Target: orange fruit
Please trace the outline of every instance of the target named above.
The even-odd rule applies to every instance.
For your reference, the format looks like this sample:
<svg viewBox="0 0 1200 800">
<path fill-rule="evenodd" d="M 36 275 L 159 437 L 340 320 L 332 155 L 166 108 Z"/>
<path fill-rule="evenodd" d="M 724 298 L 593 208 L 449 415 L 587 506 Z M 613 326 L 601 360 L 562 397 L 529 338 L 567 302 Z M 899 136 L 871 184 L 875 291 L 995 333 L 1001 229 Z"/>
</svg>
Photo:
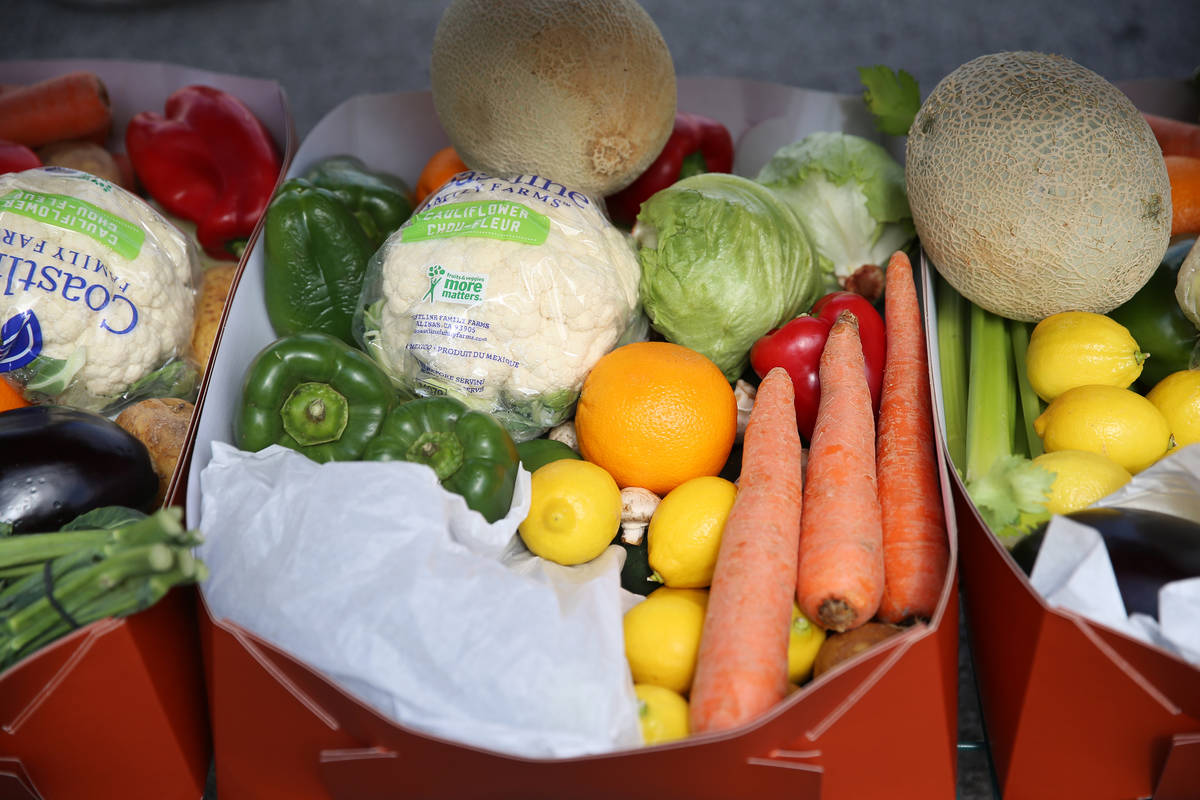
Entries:
<svg viewBox="0 0 1200 800">
<path fill-rule="evenodd" d="M 638 486 L 663 495 L 691 478 L 719 474 L 729 455 L 736 437 L 737 409 L 732 387 L 714 362 L 696 351 L 677 344 L 656 341 L 627 344 L 604 355 L 587 374 L 574 418 L 581 455 L 606 469 L 621 487 Z"/>
</svg>

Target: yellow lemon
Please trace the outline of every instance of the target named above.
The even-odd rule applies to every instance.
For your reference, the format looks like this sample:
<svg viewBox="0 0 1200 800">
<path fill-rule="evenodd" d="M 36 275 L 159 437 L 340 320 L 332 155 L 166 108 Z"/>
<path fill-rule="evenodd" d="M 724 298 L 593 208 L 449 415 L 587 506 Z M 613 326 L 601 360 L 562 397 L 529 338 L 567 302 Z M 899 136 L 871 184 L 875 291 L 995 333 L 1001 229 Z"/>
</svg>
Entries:
<svg viewBox="0 0 1200 800">
<path fill-rule="evenodd" d="M 634 688 L 638 703 L 639 721 L 645 744 L 650 745 L 686 738 L 690 732 L 688 701 L 679 693 L 665 687 L 648 684 L 635 684 Z"/>
<path fill-rule="evenodd" d="M 686 481 L 668 493 L 656 509 L 649 523 L 647 534 L 648 562 L 666 586 L 678 588 L 700 588 L 709 586 L 713 576 L 724 525 L 737 493 L 736 487 L 732 482 L 718 476 L 703 476 Z"/>
<path fill-rule="evenodd" d="M 1087 507 L 1120 488 L 1132 478 L 1130 472 L 1109 458 L 1094 452 L 1078 450 L 1060 450 L 1044 453 L 1033 459 L 1033 463 L 1056 475 L 1046 502 L 1046 510 L 1052 514 L 1067 514 Z"/>
<path fill-rule="evenodd" d="M 793 602 L 793 610 L 787 654 L 788 658 L 788 678 L 791 683 L 800 684 L 806 681 L 811 676 L 816 656 L 826 637 L 825 630 L 811 621 L 802 613 L 797 605 Z"/>
<path fill-rule="evenodd" d="M 1074 387 L 1101 384 L 1126 389 L 1140 376 L 1147 353 L 1143 353 L 1126 327 L 1102 314 L 1079 311 L 1069 311 L 1050 315 L 1037 324 L 1031 334 L 1026 355 L 1026 369 L 1029 383 L 1039 397 L 1048 402 Z"/>
<path fill-rule="evenodd" d="M 1191 369 L 1175 372 L 1162 379 L 1145 397 L 1160 410 L 1166 419 L 1174 440 L 1174 446 L 1180 447 L 1200 441 L 1200 369 Z"/>
<path fill-rule="evenodd" d="M 1035 432 L 1042 438 L 1045 451 L 1085 450 L 1106 456 L 1134 475 L 1158 460 L 1168 449 L 1172 437 L 1166 418 L 1148 399 L 1128 389 L 1105 385 L 1087 385 L 1069 389 L 1052 401 L 1034 423 Z"/>
<path fill-rule="evenodd" d="M 694 674 L 708 598 L 707 590 L 663 587 L 649 595 L 626 613 L 623 620 L 625 651 L 634 682 L 660 686 L 685 694 L 689 691 Z"/>
<path fill-rule="evenodd" d="M 620 526 L 622 503 L 619 489 L 614 479 L 601 467 L 583 460 L 561 459 L 542 466 L 533 473 L 531 481 L 531 505 L 529 513 L 517 530 L 530 551 L 539 556 L 563 565 L 573 565 L 586 562 L 600 555 L 612 541 Z"/>
</svg>

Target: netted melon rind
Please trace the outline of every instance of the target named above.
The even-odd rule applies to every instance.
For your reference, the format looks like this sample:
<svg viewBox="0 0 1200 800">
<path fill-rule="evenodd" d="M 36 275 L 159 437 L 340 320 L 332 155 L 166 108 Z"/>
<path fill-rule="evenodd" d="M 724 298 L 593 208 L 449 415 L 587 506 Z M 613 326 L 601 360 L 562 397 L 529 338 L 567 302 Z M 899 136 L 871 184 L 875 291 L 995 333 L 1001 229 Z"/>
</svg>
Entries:
<svg viewBox="0 0 1200 800">
<path fill-rule="evenodd" d="M 673 127 L 676 105 L 676 82 L 672 59 L 660 32 L 648 14 L 634 0 L 454 0 L 440 19 L 432 47 L 431 80 L 435 111 L 459 155 L 468 166 L 490 174 L 537 174 L 594 197 L 609 194 L 627 185 L 657 157 Z"/>
<path fill-rule="evenodd" d="M 966 63 L 945 77 L 927 97 L 908 132 L 905 182 L 920 243 L 941 275 L 967 299 L 994 313 L 1017 320 L 1036 321 L 1059 311 L 1076 310 L 1106 313 L 1131 298 L 1157 268 L 1169 242 L 1171 218 L 1170 187 L 1160 149 L 1141 113 L 1121 91 L 1096 73 L 1064 57 L 1034 52 L 1005 52 L 983 56 Z"/>
</svg>

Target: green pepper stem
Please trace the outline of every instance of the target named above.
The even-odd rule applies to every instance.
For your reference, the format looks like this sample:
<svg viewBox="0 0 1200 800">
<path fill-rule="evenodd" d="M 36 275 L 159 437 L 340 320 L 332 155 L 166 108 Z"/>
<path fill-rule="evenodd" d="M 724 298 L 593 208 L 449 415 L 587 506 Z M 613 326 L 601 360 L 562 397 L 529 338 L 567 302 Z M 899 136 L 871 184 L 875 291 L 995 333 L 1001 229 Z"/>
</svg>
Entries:
<svg viewBox="0 0 1200 800">
<path fill-rule="evenodd" d="M 426 431 L 420 435 L 407 451 L 405 460 L 427 465 L 434 469 L 440 482 L 459 471 L 465 459 L 464 448 L 457 435 L 451 432 L 439 431 Z"/>
<path fill-rule="evenodd" d="M 336 441 L 344 431 L 349 421 L 349 404 L 344 396 L 327 383 L 310 381 L 298 384 L 285 401 L 280 410 L 283 427 L 286 433 L 302 446 L 310 446 Z"/>
</svg>

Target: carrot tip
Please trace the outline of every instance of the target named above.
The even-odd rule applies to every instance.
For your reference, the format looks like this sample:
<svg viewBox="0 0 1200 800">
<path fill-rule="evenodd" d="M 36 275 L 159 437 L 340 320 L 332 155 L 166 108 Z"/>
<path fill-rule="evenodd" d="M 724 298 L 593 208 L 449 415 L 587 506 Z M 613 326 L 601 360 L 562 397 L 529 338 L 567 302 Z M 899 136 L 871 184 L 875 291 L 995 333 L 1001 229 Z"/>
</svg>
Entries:
<svg viewBox="0 0 1200 800">
<path fill-rule="evenodd" d="M 840 632 L 847 630 L 856 620 L 857 615 L 854 609 L 845 601 L 839 598 L 828 598 L 821 603 L 818 609 L 818 620 L 823 627 Z"/>
</svg>

